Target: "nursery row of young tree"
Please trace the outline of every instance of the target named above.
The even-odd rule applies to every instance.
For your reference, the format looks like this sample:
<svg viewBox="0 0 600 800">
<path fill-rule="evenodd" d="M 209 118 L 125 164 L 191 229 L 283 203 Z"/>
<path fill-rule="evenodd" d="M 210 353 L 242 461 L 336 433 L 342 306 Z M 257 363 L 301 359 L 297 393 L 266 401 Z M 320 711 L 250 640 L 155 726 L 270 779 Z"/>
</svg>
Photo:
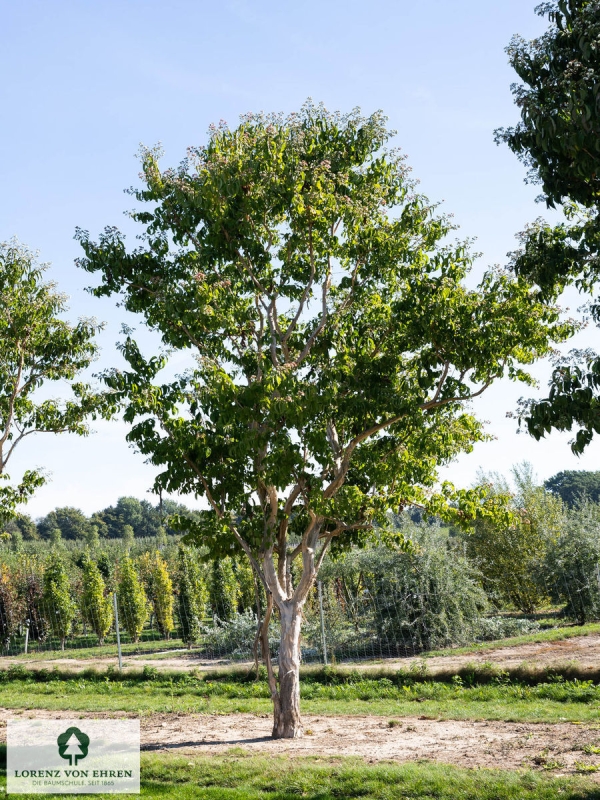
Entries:
<svg viewBox="0 0 600 800">
<path fill-rule="evenodd" d="M 566 615 L 581 624 L 600 617 L 600 506 L 597 495 L 600 473 L 564 472 L 548 480 L 543 486 L 536 484 L 530 465 L 525 463 L 512 469 L 512 483 L 497 474 L 479 476 L 491 482 L 494 492 L 512 495 L 512 502 L 520 520 L 518 524 L 498 527 L 483 519 L 477 521 L 472 532 L 462 535 L 466 555 L 479 573 L 487 595 L 496 607 L 516 609 L 526 614 L 532 614 L 541 608 L 551 605 L 560 607 Z"/>
<path fill-rule="evenodd" d="M 106 553 L 96 553 L 88 548 L 80 552 L 56 548 L 45 558 L 19 551 L 0 564 L 0 635 L 5 651 L 14 649 L 13 645 L 27 636 L 28 643 L 51 646 L 59 644 L 64 649 L 67 640 L 78 646 L 103 645 L 108 634 L 115 626 L 115 609 L 125 641 L 139 642 L 141 635 L 169 639 L 174 632 L 188 645 L 199 640 L 202 625 L 218 625 L 226 623 L 255 603 L 254 586 L 250 570 L 242 563 L 226 558 L 207 564 L 202 563 L 196 550 L 181 544 L 162 554 L 155 549 L 133 558 L 127 550 L 117 561 Z"/>
<path fill-rule="evenodd" d="M 302 645 L 305 658 L 323 658 L 325 648 L 338 658 L 396 655 L 533 631 L 540 625 L 533 616 L 541 610 L 581 623 L 600 618 L 600 506 L 593 498 L 595 473 L 563 473 L 538 486 L 527 464 L 513 468 L 512 483 L 497 474 L 479 476 L 499 494 L 510 494 L 519 523 L 504 527 L 479 519 L 470 533 L 446 528 L 433 518 L 416 521 L 415 511 L 398 515 L 389 525 L 400 529 L 411 544 L 408 549 L 391 548 L 382 543 L 327 559 L 323 565 L 321 595 L 314 588 L 305 607 Z M 6 652 L 22 652 L 26 633 L 30 647 L 101 646 L 114 631 L 114 597 L 125 641 L 179 638 L 188 646 L 199 644 L 209 656 L 251 656 L 255 642 L 258 618 L 266 606 L 264 592 L 245 559 L 228 557 L 210 561 L 206 550 L 185 546 L 174 536 L 162 540 L 160 532 L 154 537 L 143 537 L 129 543 L 122 540 L 61 540 L 50 545 L 45 541 L 4 543 L 0 573 L 0 635 Z M 276 629 L 269 631 L 270 648 L 277 652 Z"/>
</svg>

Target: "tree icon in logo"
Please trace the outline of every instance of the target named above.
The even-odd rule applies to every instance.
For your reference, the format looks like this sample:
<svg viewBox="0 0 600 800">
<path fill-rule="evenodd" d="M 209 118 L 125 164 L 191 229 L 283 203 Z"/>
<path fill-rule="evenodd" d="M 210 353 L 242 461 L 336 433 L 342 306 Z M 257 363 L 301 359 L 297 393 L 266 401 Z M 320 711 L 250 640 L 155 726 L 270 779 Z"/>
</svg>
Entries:
<svg viewBox="0 0 600 800">
<path fill-rule="evenodd" d="M 69 727 L 66 731 L 59 735 L 57 740 L 59 755 L 63 758 L 69 760 L 70 766 L 76 766 L 78 762 L 88 755 L 89 737 L 84 733 L 75 727 Z"/>
</svg>

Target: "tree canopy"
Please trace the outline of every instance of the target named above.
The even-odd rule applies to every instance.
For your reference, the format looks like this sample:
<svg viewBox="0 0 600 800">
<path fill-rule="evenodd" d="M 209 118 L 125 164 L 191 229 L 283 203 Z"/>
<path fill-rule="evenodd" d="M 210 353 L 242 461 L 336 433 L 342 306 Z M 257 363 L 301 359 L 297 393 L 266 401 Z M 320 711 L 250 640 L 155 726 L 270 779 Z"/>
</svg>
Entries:
<svg viewBox="0 0 600 800">
<path fill-rule="evenodd" d="M 69 432 L 84 435 L 88 432 L 86 419 L 98 411 L 99 395 L 94 394 L 86 383 L 75 381 L 94 359 L 98 350 L 93 338 L 101 327 L 93 320 L 82 320 L 73 326 L 60 317 L 66 309 L 66 297 L 57 292 L 54 284 L 43 281 L 44 266 L 38 264 L 33 253 L 15 241 L 0 243 L 0 480 L 9 480 L 6 469 L 12 454 L 24 438 L 34 433 L 48 432 L 52 433 Z M 0 519 L 5 520 L 13 516 L 18 505 L 25 502 L 44 481 L 43 475 L 37 470 L 27 470 L 17 486 L 0 484 Z M 35 393 L 42 385 L 66 380 L 71 384 L 73 398 L 63 402 L 53 399 L 37 400 Z"/>
<path fill-rule="evenodd" d="M 476 289 L 463 282 L 473 261 L 467 243 L 448 240 L 453 225 L 416 191 L 401 154 L 385 147 L 390 137 L 383 115 L 332 114 L 309 103 L 290 117 L 247 115 L 237 128 L 212 127 L 207 145 L 191 148 L 179 168 L 160 171 L 157 150 L 142 151 L 144 186 L 132 193 L 144 205 L 131 214 L 143 227 L 141 246 L 130 252 L 117 228 L 106 228 L 96 243 L 81 229 L 77 234 L 85 253 L 79 265 L 103 279 L 94 291 L 99 296 L 119 293 L 126 309 L 142 314 L 150 327 L 160 331 L 165 346 L 194 352 L 187 372 L 171 382 L 159 379 L 168 356 L 144 357 L 130 333 L 121 348 L 129 368 L 106 373 L 105 379 L 132 427 L 128 437 L 152 463 L 162 467 L 155 488 L 203 496 L 209 504 L 199 524 L 182 520 L 191 540 L 205 544 L 215 559 L 243 549 L 269 593 L 266 623 L 274 603 L 282 625 L 278 688 L 270 669 L 268 647 L 264 647 L 275 706 L 274 736 L 298 735 L 298 689 L 300 613 L 326 552 L 363 542 L 375 526 L 386 526 L 388 512 L 413 503 L 461 520 L 475 516 L 480 494 L 446 485 L 436 492 L 437 468 L 487 437 L 468 405 L 501 376 L 531 383 L 526 367 L 573 331 L 549 304 L 540 303 L 527 280 L 496 269 L 487 271 Z"/>
<path fill-rule="evenodd" d="M 595 503 L 600 503 L 600 471 L 566 470 L 558 473 L 545 481 L 544 485 L 547 490 L 559 496 L 566 505 L 573 508 L 581 499 L 586 498 Z"/>
<path fill-rule="evenodd" d="M 45 539 L 50 538 L 50 532 L 54 529 L 59 529 L 61 533 L 61 537 L 68 540 L 79 539 L 84 539 L 88 534 L 92 523 L 87 518 L 81 510 L 71 507 L 57 508 L 38 521 L 37 526 L 38 535 Z"/>
<path fill-rule="evenodd" d="M 544 296 L 573 283 L 580 289 L 594 295 L 589 314 L 595 323 L 600 323 L 600 305 L 595 291 L 600 277 L 600 16 L 599 4 L 593 0 L 561 0 L 541 4 L 536 11 L 549 19 L 550 25 L 545 34 L 530 42 L 515 36 L 508 47 L 510 61 L 521 82 L 512 86 L 515 101 L 521 112 L 521 120 L 516 126 L 496 131 L 497 140 L 506 142 L 528 168 L 528 181 L 542 184 L 542 197 L 550 207 L 562 206 L 566 215 L 565 221 L 553 227 L 540 218 L 523 233 L 521 247 L 514 257 L 514 270 L 535 282 Z M 596 354 L 585 352 L 559 362 L 553 371 L 548 398 L 526 405 L 524 416 L 529 431 L 537 440 L 552 430 L 578 430 L 571 449 L 580 454 L 600 428 L 600 361 Z"/>
</svg>

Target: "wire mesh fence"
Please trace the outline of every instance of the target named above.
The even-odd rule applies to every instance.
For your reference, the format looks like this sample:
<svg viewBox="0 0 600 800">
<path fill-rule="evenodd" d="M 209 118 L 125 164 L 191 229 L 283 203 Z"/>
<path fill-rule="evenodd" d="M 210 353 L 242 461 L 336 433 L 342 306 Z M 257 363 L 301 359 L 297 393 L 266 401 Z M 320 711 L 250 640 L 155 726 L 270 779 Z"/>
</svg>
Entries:
<svg viewBox="0 0 600 800">
<path fill-rule="evenodd" d="M 134 552 L 123 548 L 109 552 L 56 548 L 49 552 L 0 552 L 0 642 L 2 655 L 34 657 L 59 652 L 72 658 L 93 659 L 116 658 L 118 634 L 124 655 L 148 654 L 157 657 L 188 651 L 205 660 L 248 660 L 253 658 L 260 607 L 264 608 L 249 566 L 243 560 L 225 559 L 206 564 L 201 551 L 148 541 Z M 305 663 L 415 656 L 431 650 L 532 632 L 561 623 L 560 609 L 567 610 L 574 622 L 583 607 L 588 619 L 600 616 L 600 569 L 594 556 L 570 558 L 569 569 L 540 571 L 536 578 L 551 612 L 531 614 L 503 610 L 489 601 L 495 594 L 460 541 L 452 541 L 444 531 L 423 529 L 416 549 L 407 553 L 376 547 L 327 561 L 303 608 L 302 657 Z M 269 631 L 271 654 L 277 659 L 278 627 L 275 617 Z"/>
</svg>

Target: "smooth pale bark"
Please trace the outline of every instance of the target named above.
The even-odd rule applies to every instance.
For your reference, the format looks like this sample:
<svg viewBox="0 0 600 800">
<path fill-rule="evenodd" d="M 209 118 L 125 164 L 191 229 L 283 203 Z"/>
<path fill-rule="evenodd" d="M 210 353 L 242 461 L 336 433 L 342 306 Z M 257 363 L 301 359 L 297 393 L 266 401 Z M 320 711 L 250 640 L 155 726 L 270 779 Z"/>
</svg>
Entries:
<svg viewBox="0 0 600 800">
<path fill-rule="evenodd" d="M 290 597 L 285 597 L 275 569 L 270 553 L 264 560 L 267 589 L 267 606 L 260 630 L 260 638 L 263 657 L 266 665 L 269 685 L 274 711 L 273 738 L 297 738 L 303 735 L 302 723 L 300 713 L 300 640 L 302 617 L 302 610 L 310 585 L 310 581 L 304 581 L 301 594 L 298 590 Z M 268 637 L 269 622 L 275 606 L 279 612 L 280 626 L 280 640 L 278 662 L 278 675 L 276 676 L 271 660 Z"/>
<path fill-rule="evenodd" d="M 279 655 L 279 682 L 278 701 L 274 708 L 274 717 L 273 738 L 297 738 L 303 735 L 302 724 L 300 714 L 300 633 L 302 617 L 301 607 L 291 599 L 279 607 L 281 624 L 281 629 Z"/>
</svg>

